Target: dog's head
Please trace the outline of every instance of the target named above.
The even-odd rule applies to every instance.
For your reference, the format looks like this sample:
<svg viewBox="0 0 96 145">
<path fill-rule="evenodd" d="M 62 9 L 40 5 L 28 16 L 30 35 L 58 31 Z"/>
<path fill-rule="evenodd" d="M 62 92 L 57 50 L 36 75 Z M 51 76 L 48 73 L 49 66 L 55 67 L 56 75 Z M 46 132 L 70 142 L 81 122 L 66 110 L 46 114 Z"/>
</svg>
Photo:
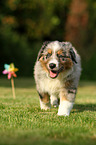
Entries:
<svg viewBox="0 0 96 145">
<path fill-rule="evenodd" d="M 76 55 L 73 48 L 71 43 L 67 42 L 64 42 L 54 41 L 52 42 L 44 42 L 41 49 L 40 49 L 37 59 L 37 61 L 40 61 L 41 65 L 43 68 L 48 74 L 51 78 L 55 78 L 61 73 L 67 70 L 67 71 L 71 69 L 73 67 L 74 63 L 77 63 L 76 59 Z"/>
</svg>

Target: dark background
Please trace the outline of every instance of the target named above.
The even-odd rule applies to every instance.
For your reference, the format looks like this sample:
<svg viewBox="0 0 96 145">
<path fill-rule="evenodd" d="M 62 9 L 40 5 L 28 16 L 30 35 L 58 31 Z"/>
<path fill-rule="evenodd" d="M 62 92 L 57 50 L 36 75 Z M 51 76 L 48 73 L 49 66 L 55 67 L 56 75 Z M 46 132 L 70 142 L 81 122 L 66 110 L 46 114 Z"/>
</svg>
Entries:
<svg viewBox="0 0 96 145">
<path fill-rule="evenodd" d="M 15 66 L 19 68 L 19 70 L 17 73 L 18 77 L 24 76 L 27 77 L 33 76 L 33 69 L 37 54 L 43 42 L 44 41 L 48 40 L 52 41 L 54 40 L 65 41 L 70 41 L 75 47 L 78 51 L 81 56 L 82 62 L 82 74 L 81 79 L 84 80 L 96 80 L 96 0 L 0 0 L 0 74 L 2 77 L 2 72 L 4 68 L 5 63 L 10 64 L 8 63 L 14 62 Z"/>
</svg>

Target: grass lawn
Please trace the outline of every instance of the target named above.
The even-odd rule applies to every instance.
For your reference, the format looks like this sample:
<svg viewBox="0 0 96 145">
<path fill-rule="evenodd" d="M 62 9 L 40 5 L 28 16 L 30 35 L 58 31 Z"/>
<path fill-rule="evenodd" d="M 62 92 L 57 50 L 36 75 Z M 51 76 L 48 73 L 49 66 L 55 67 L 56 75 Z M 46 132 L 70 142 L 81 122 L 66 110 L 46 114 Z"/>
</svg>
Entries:
<svg viewBox="0 0 96 145">
<path fill-rule="evenodd" d="M 30 144 L 37 145 L 70 145 L 90 145 L 88 144 L 95 145 L 96 143 L 96 82 L 92 83 L 93 82 L 80 82 L 80 83 L 75 103 L 74 108 L 73 108 L 69 117 L 57 116 L 57 114 L 58 108 L 53 108 L 49 111 L 43 111 L 40 109 L 39 102 L 39 98 L 35 88 L 35 84 L 33 80 L 34 79 L 15 79 L 16 93 L 16 97 L 15 101 L 12 97 L 12 91 L 10 85 L 10 80 L 0 78 L 0 145 L 32 145 Z"/>
</svg>

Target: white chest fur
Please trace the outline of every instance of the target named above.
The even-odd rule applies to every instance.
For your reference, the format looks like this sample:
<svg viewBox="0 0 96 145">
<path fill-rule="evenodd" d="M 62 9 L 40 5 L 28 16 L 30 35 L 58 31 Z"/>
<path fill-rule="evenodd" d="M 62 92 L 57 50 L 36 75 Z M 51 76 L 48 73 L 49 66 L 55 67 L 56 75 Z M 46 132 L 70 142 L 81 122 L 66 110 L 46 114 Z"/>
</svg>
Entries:
<svg viewBox="0 0 96 145">
<path fill-rule="evenodd" d="M 41 79 L 43 80 L 39 81 L 39 89 L 43 92 L 47 92 L 51 95 L 54 94 L 58 94 L 60 90 L 60 89 L 62 86 L 62 84 L 60 80 L 59 79 L 55 79 L 47 78 L 45 79 Z"/>
</svg>

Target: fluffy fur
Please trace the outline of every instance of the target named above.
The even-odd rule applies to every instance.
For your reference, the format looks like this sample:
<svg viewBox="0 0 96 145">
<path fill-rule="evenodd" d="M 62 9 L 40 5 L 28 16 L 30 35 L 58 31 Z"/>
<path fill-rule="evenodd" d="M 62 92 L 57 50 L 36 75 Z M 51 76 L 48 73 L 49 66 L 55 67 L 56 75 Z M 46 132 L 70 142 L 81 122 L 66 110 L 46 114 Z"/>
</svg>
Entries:
<svg viewBox="0 0 96 145">
<path fill-rule="evenodd" d="M 59 97 L 60 99 L 60 103 L 58 111 L 58 115 L 60 115 L 69 116 L 70 112 L 73 107 L 77 90 L 79 78 L 80 78 L 81 68 L 80 57 L 75 49 L 70 42 L 64 42 L 55 41 L 51 42 L 45 42 L 42 46 L 38 54 L 37 60 L 34 69 L 34 75 L 36 83 L 37 90 L 40 98 L 40 107 L 45 110 L 50 109 L 52 104 L 55 108 L 56 106 L 57 108 L 59 100 L 58 102 Z"/>
</svg>

